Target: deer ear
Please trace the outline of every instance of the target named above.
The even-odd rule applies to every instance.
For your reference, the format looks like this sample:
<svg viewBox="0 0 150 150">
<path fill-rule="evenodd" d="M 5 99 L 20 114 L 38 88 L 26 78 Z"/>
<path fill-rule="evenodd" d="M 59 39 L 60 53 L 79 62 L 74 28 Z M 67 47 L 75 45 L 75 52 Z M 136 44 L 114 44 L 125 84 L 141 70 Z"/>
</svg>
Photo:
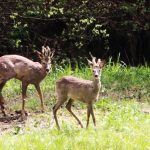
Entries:
<svg viewBox="0 0 150 150">
<path fill-rule="evenodd" d="M 103 60 L 101 62 L 100 60 L 99 67 L 102 68 L 103 68 L 106 62 L 107 61 Z"/>
<path fill-rule="evenodd" d="M 93 66 L 93 63 L 89 60 L 87 59 L 89 65 L 92 66 Z"/>
</svg>

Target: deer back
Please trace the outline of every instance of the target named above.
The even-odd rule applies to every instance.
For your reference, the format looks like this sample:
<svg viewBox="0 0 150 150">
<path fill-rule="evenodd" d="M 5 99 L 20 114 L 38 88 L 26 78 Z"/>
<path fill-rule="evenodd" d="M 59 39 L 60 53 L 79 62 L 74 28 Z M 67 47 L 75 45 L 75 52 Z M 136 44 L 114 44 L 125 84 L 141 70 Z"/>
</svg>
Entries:
<svg viewBox="0 0 150 150">
<path fill-rule="evenodd" d="M 7 55 L 0 57 L 0 75 L 4 77 L 2 78 L 16 78 L 20 80 L 24 80 L 30 82 L 34 82 L 34 80 L 41 80 L 40 78 L 42 78 L 47 74 L 42 71 L 42 66 L 41 64 L 37 62 L 33 62 L 33 61 L 26 58 L 22 56 L 16 55 Z"/>
<path fill-rule="evenodd" d="M 70 76 L 65 76 L 63 77 L 56 82 L 56 92 L 58 97 L 66 97 L 71 98 L 75 100 L 79 100 L 83 102 L 92 102 L 94 98 L 96 100 L 97 100 L 99 91 L 99 86 L 97 91 L 97 87 L 95 87 L 93 81 L 88 80 L 84 80 L 76 77 Z"/>
<path fill-rule="evenodd" d="M 30 83 L 37 83 L 41 81 L 47 74 L 51 69 L 51 60 L 53 56 L 54 52 L 55 51 L 51 51 L 51 50 L 48 46 L 46 47 L 42 46 L 42 52 L 38 52 L 37 50 L 38 56 L 39 56 L 41 60 L 41 64 L 37 62 L 33 62 L 33 61 L 29 59 L 19 55 L 5 55 L 1 57 L 0 58 L 0 80 L 2 80 L 6 81 L 12 78 L 15 78 L 20 80 L 23 81 Z"/>
</svg>

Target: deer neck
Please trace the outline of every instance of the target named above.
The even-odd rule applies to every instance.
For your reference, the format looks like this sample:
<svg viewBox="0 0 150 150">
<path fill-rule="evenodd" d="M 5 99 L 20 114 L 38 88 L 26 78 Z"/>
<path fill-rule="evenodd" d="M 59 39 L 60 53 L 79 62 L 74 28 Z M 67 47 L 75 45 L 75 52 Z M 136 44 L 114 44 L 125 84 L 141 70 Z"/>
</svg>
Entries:
<svg viewBox="0 0 150 150">
<path fill-rule="evenodd" d="M 46 69 L 46 65 L 41 65 L 41 70 L 40 70 L 42 78 L 46 78 L 45 77 L 47 74 Z"/>
<path fill-rule="evenodd" d="M 94 78 L 93 80 L 93 84 L 94 92 L 98 93 L 100 88 L 100 85 L 101 83 L 99 78 Z"/>
</svg>

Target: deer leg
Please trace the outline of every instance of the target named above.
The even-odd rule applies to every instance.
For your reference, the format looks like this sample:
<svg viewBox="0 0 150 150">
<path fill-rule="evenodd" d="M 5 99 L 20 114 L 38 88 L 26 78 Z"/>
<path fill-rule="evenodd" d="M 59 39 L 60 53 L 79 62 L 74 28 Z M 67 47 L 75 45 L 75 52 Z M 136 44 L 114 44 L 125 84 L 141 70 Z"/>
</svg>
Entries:
<svg viewBox="0 0 150 150">
<path fill-rule="evenodd" d="M 2 90 L 5 84 L 6 84 L 6 80 L 5 82 L 0 83 L 0 102 L 1 110 L 4 116 L 6 116 L 4 104 L 4 99 L 2 95 Z"/>
<path fill-rule="evenodd" d="M 83 127 L 83 126 L 81 122 L 77 117 L 72 111 L 71 108 L 73 101 L 72 99 L 69 99 L 68 104 L 67 102 L 66 108 L 73 116 L 78 122 L 80 125 L 82 129 Z"/>
<path fill-rule="evenodd" d="M 94 125 L 95 126 L 96 126 L 96 122 L 93 109 L 93 106 L 91 104 L 91 113 Z"/>
<path fill-rule="evenodd" d="M 64 100 L 58 100 L 58 101 L 53 108 L 53 113 L 56 124 L 58 129 L 60 129 L 60 128 L 57 117 L 57 111 L 60 107 L 66 100 L 67 99 L 62 99 Z"/>
<path fill-rule="evenodd" d="M 21 111 L 22 115 L 25 115 L 25 100 L 27 97 L 26 93 L 28 84 L 26 83 L 22 83 L 22 113 Z"/>
<path fill-rule="evenodd" d="M 86 128 L 88 128 L 90 116 L 92 108 L 92 104 L 88 104 L 87 109 L 87 123 Z"/>
<path fill-rule="evenodd" d="M 44 106 L 43 97 L 39 84 L 35 84 L 35 87 L 37 91 L 40 98 L 41 104 L 41 111 L 44 112 Z"/>
</svg>

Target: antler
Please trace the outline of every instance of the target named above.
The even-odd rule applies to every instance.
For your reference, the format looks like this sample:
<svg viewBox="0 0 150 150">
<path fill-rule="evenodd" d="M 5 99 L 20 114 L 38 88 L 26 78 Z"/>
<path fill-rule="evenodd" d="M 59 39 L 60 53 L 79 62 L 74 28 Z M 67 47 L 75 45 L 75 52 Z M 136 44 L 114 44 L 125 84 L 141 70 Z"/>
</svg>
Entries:
<svg viewBox="0 0 150 150">
<path fill-rule="evenodd" d="M 96 57 L 92 57 L 92 61 L 93 65 L 96 65 Z"/>
<path fill-rule="evenodd" d="M 47 53 L 48 57 L 50 55 L 50 51 L 51 51 L 49 47 L 50 46 L 46 46 Z"/>
<path fill-rule="evenodd" d="M 48 46 L 44 47 L 46 46 L 42 46 L 42 54 L 45 56 L 50 56 L 48 57 L 52 58 L 54 54 L 54 50 L 50 49 L 50 47 Z"/>
<path fill-rule="evenodd" d="M 50 49 L 49 47 L 49 56 L 52 58 L 54 54 L 55 50 L 54 49 Z"/>
<path fill-rule="evenodd" d="M 98 59 L 97 64 L 100 64 L 102 62 L 101 59 Z"/>
<path fill-rule="evenodd" d="M 91 56 L 92 60 L 92 64 L 95 65 L 96 65 L 96 57 L 93 57 L 93 56 L 90 51 L 89 55 Z"/>
<path fill-rule="evenodd" d="M 42 54 L 46 55 L 45 54 L 46 49 L 43 45 L 42 47 Z"/>
</svg>

